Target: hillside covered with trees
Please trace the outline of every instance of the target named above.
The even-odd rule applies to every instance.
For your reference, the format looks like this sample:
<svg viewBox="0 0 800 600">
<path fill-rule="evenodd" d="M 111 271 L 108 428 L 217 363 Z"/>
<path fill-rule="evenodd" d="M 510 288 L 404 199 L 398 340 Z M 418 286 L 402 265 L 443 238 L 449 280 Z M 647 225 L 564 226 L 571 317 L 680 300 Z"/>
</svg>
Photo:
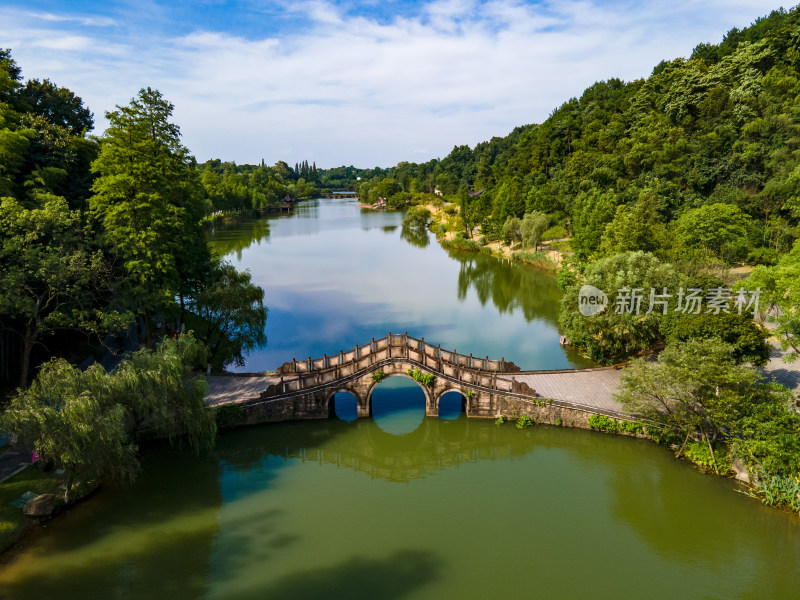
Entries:
<svg viewBox="0 0 800 600">
<path fill-rule="evenodd" d="M 796 239 L 800 205 L 799 136 L 800 87 L 800 10 L 776 11 L 743 30 L 731 29 L 720 44 L 699 44 L 689 58 L 660 62 L 648 78 L 629 82 L 613 79 L 598 82 L 559 107 L 541 124 L 518 127 L 510 134 L 473 147 L 456 146 L 446 158 L 421 164 L 400 163 L 388 173 L 402 192 L 440 192 L 454 196 L 460 186 L 483 191 L 490 199 L 481 218 L 485 233 L 498 235 L 506 219 L 535 211 L 545 213 L 552 223 L 562 223 L 573 236 L 573 249 L 582 257 L 605 256 L 624 250 L 648 250 L 666 258 L 686 256 L 687 250 L 693 257 L 774 264 Z"/>
</svg>

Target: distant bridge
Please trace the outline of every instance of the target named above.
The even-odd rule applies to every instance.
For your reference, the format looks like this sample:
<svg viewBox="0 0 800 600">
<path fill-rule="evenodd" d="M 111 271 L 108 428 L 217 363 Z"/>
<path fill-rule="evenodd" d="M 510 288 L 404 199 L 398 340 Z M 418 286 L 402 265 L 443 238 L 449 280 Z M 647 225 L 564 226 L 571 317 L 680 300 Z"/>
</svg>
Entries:
<svg viewBox="0 0 800 600">
<path fill-rule="evenodd" d="M 333 355 L 286 362 L 272 375 L 243 377 L 231 376 L 209 377 L 208 403 L 212 405 L 237 405 L 247 408 L 249 422 L 295 419 L 316 419 L 334 417 L 336 392 L 347 392 L 356 399 L 358 418 L 372 415 L 372 393 L 383 377 L 400 376 L 411 378 L 410 371 L 434 376 L 431 385 L 419 385 L 424 392 L 426 416 L 438 416 L 440 398 L 450 391 L 463 395 L 467 417 L 496 418 L 503 414 L 512 415 L 520 411 L 530 413 L 530 406 L 537 407 L 534 416 L 549 421 L 585 420 L 590 414 L 603 414 L 615 417 L 626 417 L 612 396 L 618 385 L 619 371 L 613 368 L 577 369 L 523 372 L 511 362 L 460 354 L 408 335 L 390 333 L 384 337 Z"/>
</svg>

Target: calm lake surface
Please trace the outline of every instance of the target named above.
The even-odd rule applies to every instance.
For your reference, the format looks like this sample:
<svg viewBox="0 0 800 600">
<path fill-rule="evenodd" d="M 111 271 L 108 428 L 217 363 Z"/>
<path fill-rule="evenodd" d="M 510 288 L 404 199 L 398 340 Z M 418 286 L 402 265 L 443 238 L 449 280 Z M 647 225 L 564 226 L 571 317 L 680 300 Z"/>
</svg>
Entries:
<svg viewBox="0 0 800 600">
<path fill-rule="evenodd" d="M 655 598 L 797 598 L 800 593 L 800 520 L 740 494 L 732 481 L 698 472 L 652 443 L 590 432 L 542 426 L 519 431 L 512 425 L 465 419 L 457 394 L 442 398 L 442 418 L 425 418 L 423 392 L 407 379 L 389 378 L 376 389 L 372 419 L 354 420 L 348 397 L 337 397 L 337 420 L 270 425 L 222 433 L 214 454 L 199 458 L 164 445 L 146 449 L 144 474 L 129 489 L 102 488 L 95 497 L 56 520 L 11 563 L 0 569 L 0 598 L 314 599 Z M 471 255 L 448 255 L 434 242 L 402 234 L 401 214 L 363 212 L 350 201 L 322 200 L 303 204 L 292 217 L 246 222 L 214 232 L 214 244 L 239 266 L 249 268 L 267 294 L 269 347 L 252 355 L 242 370 L 272 369 L 287 359 L 334 353 L 388 332 L 405 332 L 452 349 L 511 360 L 526 369 L 588 365 L 559 348 L 556 318 L 559 293 L 552 278 L 534 269 Z"/>
</svg>

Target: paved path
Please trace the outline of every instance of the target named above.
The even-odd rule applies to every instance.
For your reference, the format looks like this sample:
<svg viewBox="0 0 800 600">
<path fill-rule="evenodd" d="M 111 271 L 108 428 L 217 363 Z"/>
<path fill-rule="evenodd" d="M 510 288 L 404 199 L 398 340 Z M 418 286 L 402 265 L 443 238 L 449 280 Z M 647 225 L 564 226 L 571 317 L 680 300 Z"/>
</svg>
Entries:
<svg viewBox="0 0 800 600">
<path fill-rule="evenodd" d="M 18 446 L 6 447 L 0 450 L 0 484 L 14 474 L 31 464 L 31 451 L 27 448 Z"/>
<path fill-rule="evenodd" d="M 514 379 L 526 383 L 542 397 L 618 412 L 624 412 L 621 405 L 612 398 L 619 385 L 621 370 L 613 369 L 600 369 L 584 371 L 520 374 L 513 375 Z"/>
<path fill-rule="evenodd" d="M 224 376 L 207 376 L 208 392 L 205 400 L 208 405 L 213 406 L 220 404 L 240 403 L 255 399 L 272 384 L 280 381 L 280 377 L 276 375 L 250 376 L 222 375 Z"/>
<path fill-rule="evenodd" d="M 783 357 L 786 353 L 781 350 L 779 342 L 774 337 L 769 339 L 772 349 L 769 361 L 763 370 L 776 381 L 792 390 L 796 398 L 800 393 L 800 358 L 791 363 L 787 363 L 783 361 Z"/>
</svg>

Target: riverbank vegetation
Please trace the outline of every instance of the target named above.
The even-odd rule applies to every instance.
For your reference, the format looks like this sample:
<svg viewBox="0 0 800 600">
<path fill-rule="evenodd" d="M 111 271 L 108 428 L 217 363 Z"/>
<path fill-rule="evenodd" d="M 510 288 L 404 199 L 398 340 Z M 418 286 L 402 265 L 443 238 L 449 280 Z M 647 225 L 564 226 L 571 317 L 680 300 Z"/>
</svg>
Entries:
<svg viewBox="0 0 800 600">
<path fill-rule="evenodd" d="M 622 386 L 617 398 L 627 412 L 658 428 L 660 439 L 676 448 L 676 457 L 684 455 L 697 465 L 719 474 L 728 474 L 737 460 L 748 481 L 756 486 L 753 494 L 771 505 L 783 505 L 800 514 L 800 415 L 793 409 L 794 399 L 790 391 L 779 385 L 764 381 L 760 372 L 740 360 L 734 347 L 714 338 L 683 341 L 669 344 L 654 363 L 637 358 L 622 375 Z"/>
<path fill-rule="evenodd" d="M 241 363 L 248 351 L 265 343 L 263 291 L 244 273 L 211 254 L 203 226 L 204 218 L 234 196 L 209 193 L 203 183 L 204 172 L 180 140 L 180 130 L 171 120 L 173 106 L 156 90 L 144 87 L 130 103 L 106 114 L 110 126 L 101 137 L 90 136 L 94 118 L 79 97 L 47 80 L 21 82 L 20 70 L 7 49 L 0 51 L 0 351 L 0 429 L 37 456 L 37 463 L 64 486 L 63 502 L 68 505 L 75 497 L 75 490 L 100 481 L 129 481 L 139 472 L 138 445 L 152 438 L 165 438 L 203 452 L 213 446 L 217 434 L 213 414 L 204 405 L 206 386 L 201 370 L 222 370 L 228 363 Z"/>
<path fill-rule="evenodd" d="M 719 44 L 700 43 L 688 58 L 661 61 L 646 79 L 626 82 L 616 79 L 598 82 L 556 109 L 542 124 L 520 126 L 507 135 L 470 147 L 457 145 L 446 158 L 421 164 L 401 163 L 388 171 L 396 193 L 436 208 L 431 228 L 446 248 L 560 262 L 559 284 L 564 292 L 559 319 L 567 342 L 604 365 L 635 359 L 626 374 L 620 399 L 631 414 L 658 424 L 659 438 L 675 444 L 675 452 L 710 470 L 726 474 L 733 463 L 743 465 L 765 502 L 800 508 L 800 427 L 794 399 L 786 389 L 764 381 L 760 370 L 770 358 L 769 335 L 777 335 L 788 361 L 798 358 L 800 329 L 800 90 L 800 9 L 775 11 L 744 29 L 731 29 Z M 578 310 L 587 289 L 596 291 L 597 310 L 589 316 Z M 599 423 L 597 428 L 618 430 L 618 423 Z M 535 253 L 542 240 L 548 242 L 545 255 Z"/>
</svg>

